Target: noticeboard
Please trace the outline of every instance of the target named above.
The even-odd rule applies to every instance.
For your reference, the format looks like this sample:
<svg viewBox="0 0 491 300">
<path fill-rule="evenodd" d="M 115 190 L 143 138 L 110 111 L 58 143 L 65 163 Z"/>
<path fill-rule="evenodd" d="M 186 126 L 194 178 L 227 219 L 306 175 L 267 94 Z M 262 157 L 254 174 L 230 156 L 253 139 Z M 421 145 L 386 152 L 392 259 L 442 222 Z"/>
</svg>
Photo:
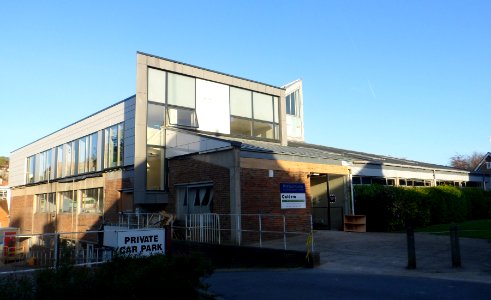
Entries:
<svg viewBox="0 0 491 300">
<path fill-rule="evenodd" d="M 305 183 L 280 183 L 280 193 L 281 209 L 287 209 L 306 208 L 306 204 Z"/>
</svg>

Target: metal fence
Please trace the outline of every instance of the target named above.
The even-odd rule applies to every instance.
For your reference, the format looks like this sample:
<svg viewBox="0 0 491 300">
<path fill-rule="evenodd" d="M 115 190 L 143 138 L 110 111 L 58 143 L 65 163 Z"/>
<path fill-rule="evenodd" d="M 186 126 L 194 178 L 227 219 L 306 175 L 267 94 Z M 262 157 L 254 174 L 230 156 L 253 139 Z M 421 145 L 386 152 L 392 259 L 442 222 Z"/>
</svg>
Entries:
<svg viewBox="0 0 491 300">
<path fill-rule="evenodd" d="M 105 262 L 111 259 L 113 249 L 102 246 L 102 237 L 103 231 L 87 231 L 85 232 L 53 233 L 39 234 L 17 234 L 13 236 L 15 240 L 10 247 L 4 246 L 1 254 L 3 269 L 11 269 L 55 267 L 65 264 L 78 265 L 91 265 Z"/>
<path fill-rule="evenodd" d="M 171 220 L 170 226 L 172 239 L 192 241 L 202 243 L 225 244 L 270 248 L 281 248 L 287 250 L 301 250 L 314 251 L 314 245 L 311 215 L 273 214 L 192 214 L 186 216 L 184 220 Z M 13 235 L 14 242 L 2 248 L 0 264 L 3 268 L 12 269 L 27 268 L 56 267 L 63 264 L 82 265 L 89 265 L 102 263 L 108 261 L 112 258 L 113 248 L 103 246 L 104 231 L 99 230 L 95 231 L 35 234 L 17 234 Z M 111 224 L 121 228 L 136 229 L 168 227 L 169 219 L 165 214 L 145 213 L 126 213 L 119 216 L 118 224 Z"/>
<path fill-rule="evenodd" d="M 173 234 L 173 239 L 178 239 L 199 242 L 219 244 L 230 244 L 247 246 L 277 248 L 282 248 L 286 250 L 308 250 L 313 251 L 314 247 L 312 231 L 312 215 L 272 214 L 211 214 L 195 214 L 187 215 L 184 222 L 180 221 L 174 222 L 172 226 Z"/>
</svg>

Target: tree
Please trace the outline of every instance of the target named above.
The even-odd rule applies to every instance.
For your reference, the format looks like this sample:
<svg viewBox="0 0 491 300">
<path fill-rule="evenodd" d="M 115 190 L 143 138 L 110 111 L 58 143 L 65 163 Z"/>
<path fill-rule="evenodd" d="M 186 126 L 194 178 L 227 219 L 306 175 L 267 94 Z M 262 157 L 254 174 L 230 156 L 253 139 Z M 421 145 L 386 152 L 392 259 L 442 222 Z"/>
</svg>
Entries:
<svg viewBox="0 0 491 300">
<path fill-rule="evenodd" d="M 4 168 L 8 167 L 9 163 L 9 159 L 8 157 L 0 156 L 0 168 Z"/>
<path fill-rule="evenodd" d="M 486 154 L 475 152 L 469 155 L 457 154 L 454 156 L 450 158 L 450 165 L 455 168 L 471 171 L 474 170 L 485 155 Z"/>
<path fill-rule="evenodd" d="M 9 166 L 9 159 L 8 157 L 0 156 L 0 179 L 4 180 L 8 180 L 8 172 L 7 170 Z"/>
</svg>

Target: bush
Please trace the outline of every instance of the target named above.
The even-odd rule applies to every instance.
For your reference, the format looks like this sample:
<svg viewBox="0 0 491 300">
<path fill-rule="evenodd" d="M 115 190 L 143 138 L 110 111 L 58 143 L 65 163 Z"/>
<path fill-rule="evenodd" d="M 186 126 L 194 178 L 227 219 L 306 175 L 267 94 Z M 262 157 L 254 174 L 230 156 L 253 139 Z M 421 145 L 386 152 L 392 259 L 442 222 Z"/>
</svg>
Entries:
<svg viewBox="0 0 491 300">
<path fill-rule="evenodd" d="M 93 268 L 81 267 L 76 267 L 72 265 L 63 265 L 57 269 L 47 269 L 39 271 L 34 274 L 17 277 L 12 276 L 0 278 L 0 299 L 142 299 L 162 298 L 167 299 L 200 299 L 199 289 L 206 290 L 206 286 L 201 282 L 202 277 L 212 274 L 211 263 L 196 255 L 174 257 L 162 255 L 153 255 L 141 257 L 117 256 L 111 261 Z"/>
<path fill-rule="evenodd" d="M 452 186 L 424 187 L 412 188 L 375 185 L 358 185 L 354 187 L 355 207 L 355 214 L 363 214 L 367 216 L 367 231 L 396 231 L 404 229 L 408 225 L 415 227 L 424 227 L 428 225 L 458 222 L 473 219 L 483 219 L 491 217 L 491 193 L 478 188 L 466 188 L 462 189 Z"/>
</svg>

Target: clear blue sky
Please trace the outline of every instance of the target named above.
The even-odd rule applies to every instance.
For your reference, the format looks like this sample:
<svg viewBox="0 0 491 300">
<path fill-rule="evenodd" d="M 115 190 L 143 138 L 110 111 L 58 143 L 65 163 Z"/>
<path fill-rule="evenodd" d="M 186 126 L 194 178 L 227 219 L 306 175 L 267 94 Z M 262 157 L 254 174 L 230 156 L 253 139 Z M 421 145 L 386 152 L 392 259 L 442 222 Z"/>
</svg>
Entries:
<svg viewBox="0 0 491 300">
<path fill-rule="evenodd" d="M 0 155 L 8 156 L 12 151 L 127 97 L 135 93 L 136 52 L 140 51 L 278 86 L 300 78 L 304 85 L 305 134 L 306 142 L 445 165 L 456 154 L 486 153 L 491 150 L 491 1 L 414 0 L 302 1 L 121 1 L 1 1 L 0 10 L 0 78 L 2 117 L 2 136 L 0 144 Z"/>
</svg>

